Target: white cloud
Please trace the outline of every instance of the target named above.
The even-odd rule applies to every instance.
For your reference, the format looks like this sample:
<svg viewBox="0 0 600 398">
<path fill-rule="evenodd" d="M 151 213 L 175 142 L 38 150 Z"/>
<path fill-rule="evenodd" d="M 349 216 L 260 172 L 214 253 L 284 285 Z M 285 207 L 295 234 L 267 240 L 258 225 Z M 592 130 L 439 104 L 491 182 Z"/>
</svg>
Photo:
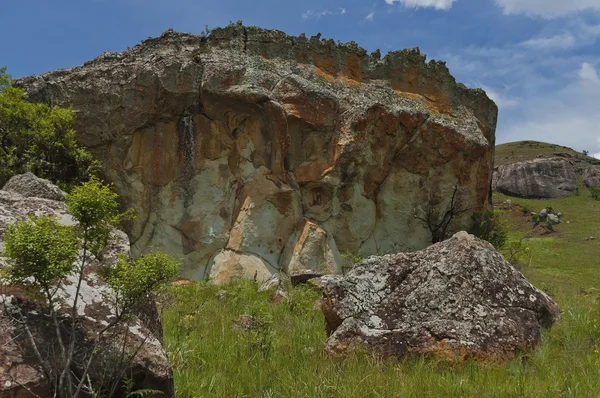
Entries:
<svg viewBox="0 0 600 398">
<path fill-rule="evenodd" d="M 580 78 L 583 80 L 590 81 L 596 83 L 600 83 L 600 78 L 594 66 L 586 62 L 584 62 L 581 67 L 581 68 L 578 73 Z"/>
<path fill-rule="evenodd" d="M 417 8 L 420 7 L 432 7 L 436 9 L 442 10 L 446 10 L 451 8 L 453 3 L 457 0 L 385 0 L 386 3 L 392 5 L 395 3 L 399 3 L 407 7 Z"/>
<path fill-rule="evenodd" d="M 342 15 L 346 14 L 346 10 L 345 8 L 341 8 L 338 10 L 333 11 L 331 10 L 324 10 L 320 11 L 308 10 L 302 13 L 302 19 L 314 19 L 318 20 L 323 17 L 327 16 L 331 16 Z"/>
<path fill-rule="evenodd" d="M 502 8 L 505 14 L 524 14 L 541 16 L 547 18 L 557 17 L 577 12 L 589 10 L 600 10 L 600 0 L 495 0 L 498 5 Z"/>
<path fill-rule="evenodd" d="M 500 109 L 509 109 L 517 107 L 520 103 L 518 99 L 504 93 L 495 90 L 491 88 L 484 85 L 479 85 L 487 94 L 489 98 L 493 100 Z"/>
<path fill-rule="evenodd" d="M 364 19 L 369 22 L 372 22 L 374 18 L 374 14 L 376 13 L 372 12 L 371 12 L 367 15 L 366 15 Z"/>
<path fill-rule="evenodd" d="M 520 43 L 521 46 L 527 47 L 533 49 L 544 50 L 563 49 L 567 49 L 571 48 L 575 46 L 577 41 L 575 37 L 570 33 L 562 33 L 564 34 L 556 35 L 551 37 L 547 37 L 530 39 L 526 41 Z"/>
</svg>

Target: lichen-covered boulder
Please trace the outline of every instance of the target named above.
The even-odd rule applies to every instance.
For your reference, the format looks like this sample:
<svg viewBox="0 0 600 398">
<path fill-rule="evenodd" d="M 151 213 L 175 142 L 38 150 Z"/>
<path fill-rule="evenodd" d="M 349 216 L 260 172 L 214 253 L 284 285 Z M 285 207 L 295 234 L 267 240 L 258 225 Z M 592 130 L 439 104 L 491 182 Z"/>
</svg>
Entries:
<svg viewBox="0 0 600 398">
<path fill-rule="evenodd" d="M 451 360 L 474 357 L 481 360 L 500 361 L 512 358 L 515 353 L 532 349 L 540 339 L 542 328 L 548 327 L 560 318 L 559 308 L 551 298 L 533 286 L 496 251 L 492 245 L 464 232 L 459 232 L 449 239 L 418 252 L 372 257 L 360 263 L 346 276 L 330 276 L 321 278 L 325 283 L 323 309 L 329 336 L 325 348 L 331 352 L 341 352 L 357 346 L 364 346 L 378 354 L 400 358 L 412 354 L 428 354 Z"/>
<path fill-rule="evenodd" d="M 567 160 L 560 158 L 545 158 L 529 161 L 519 162 L 501 166 L 493 173 L 493 189 L 506 195 L 527 198 L 557 198 L 567 196 L 571 194 L 575 191 L 577 182 L 577 175 L 572 164 Z"/>
<path fill-rule="evenodd" d="M 184 260 L 183 275 L 193 280 L 213 276 L 215 282 L 225 283 L 236 277 L 268 278 L 267 273 L 323 267 L 328 272 L 339 272 L 339 252 L 360 252 L 364 255 L 423 249 L 431 240 L 430 232 L 413 215 L 414 206 L 446 206 L 458 184 L 471 211 L 456 217 L 455 230 L 470 228 L 471 213 L 488 207 L 498 108 L 482 90 L 470 89 L 456 82 L 443 62 L 430 61 L 417 49 L 390 52 L 384 57 L 368 53 L 355 43 L 339 44 L 319 37 L 289 36 L 282 32 L 234 24 L 213 30 L 208 37 L 169 31 L 120 53 L 107 53 L 78 67 L 20 79 L 14 84 L 24 88 L 30 100 L 72 107 L 77 113 L 76 128 L 80 142 L 102 161 L 104 175 L 113 183 L 124 205 L 134 209 L 137 216 L 128 231 L 134 255 L 155 247 Z"/>
<path fill-rule="evenodd" d="M 5 191 L 17 193 L 25 197 L 34 197 L 55 200 L 61 200 L 65 193 L 59 188 L 48 180 L 37 177 L 31 171 L 23 174 L 12 176 L 2 189 Z"/>
<path fill-rule="evenodd" d="M 36 357 L 22 326 L 14 320 L 17 308 L 21 310 L 37 343 L 38 349 L 45 358 L 57 353 L 55 328 L 50 321 L 47 308 L 42 307 L 35 298 L 18 288 L 6 285 L 0 278 L 0 397 L 21 398 L 33 397 L 29 390 L 40 397 L 50 396 L 45 379 L 36 362 Z M 172 369 L 161 343 L 162 328 L 152 302 L 141 313 L 104 335 L 99 345 L 97 354 L 89 375 L 93 381 L 103 380 L 108 374 L 103 372 L 121 368 L 114 360 L 119 357 L 125 339 L 126 353 L 133 354 L 137 349 L 137 355 L 126 368 L 126 374 L 134 380 L 137 388 L 149 388 L 163 391 L 168 398 L 174 395 Z M 100 263 L 115 261 L 119 253 L 129 253 L 130 247 L 129 240 L 123 232 L 115 230 L 111 241 L 101 260 L 93 258 L 84 278 L 79 293 L 78 313 L 80 317 L 77 329 L 77 352 L 84 353 L 94 349 L 98 331 L 108 324 L 116 314 L 106 300 L 112 293 L 109 287 L 102 281 L 97 272 Z M 66 206 L 64 202 L 36 197 L 27 197 L 12 191 L 0 190 L 0 250 L 6 229 L 9 225 L 28 216 L 53 215 L 62 225 L 74 225 L 74 220 L 66 211 Z M 69 326 L 72 305 L 76 289 L 76 276 L 70 276 L 69 280 L 57 294 L 62 300 L 60 307 L 56 309 L 65 323 Z M 75 370 L 81 372 L 82 357 L 76 356 Z M 56 192 L 58 188 L 45 181 L 50 189 L 41 192 Z M 120 388 L 115 397 L 125 396 Z M 7 260 L 0 255 L 0 267 Z"/>
</svg>

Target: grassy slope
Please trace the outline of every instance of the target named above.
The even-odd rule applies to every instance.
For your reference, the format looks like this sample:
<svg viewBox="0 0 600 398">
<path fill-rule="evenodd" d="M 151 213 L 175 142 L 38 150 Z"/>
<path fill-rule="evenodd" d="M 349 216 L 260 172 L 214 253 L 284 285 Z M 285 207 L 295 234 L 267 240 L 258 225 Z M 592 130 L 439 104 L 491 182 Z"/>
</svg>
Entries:
<svg viewBox="0 0 600 398">
<path fill-rule="evenodd" d="M 578 196 L 543 201 L 510 198 L 514 204 L 512 211 L 506 211 L 505 215 L 511 226 L 511 239 L 525 238 L 533 253 L 530 264 L 521 270 L 536 285 L 554 297 L 563 310 L 563 321 L 544 334 L 542 344 L 533 352 L 502 366 L 483 365 L 472 363 L 456 366 L 415 358 L 401 362 L 380 362 L 360 352 L 352 353 L 344 359 L 324 355 L 322 348 L 325 339 L 323 315 L 312 307 L 319 294 L 303 288 L 290 288 L 292 299 L 290 303 L 278 305 L 269 303 L 267 294 L 258 294 L 253 282 L 243 282 L 220 288 L 202 283 L 174 288 L 172 301 L 165 307 L 164 320 L 166 346 L 174 366 L 177 391 L 179 397 L 397 397 L 562 397 L 599 397 L 600 391 L 600 201 L 593 201 L 585 187 Z M 525 206 L 535 212 L 548 205 L 563 213 L 564 223 L 555 227 L 555 232 L 545 236 L 535 232 L 529 218 L 522 213 L 519 206 Z M 238 316 L 245 313 L 254 315 L 266 321 L 266 326 L 256 332 L 246 332 L 234 329 L 233 325 Z M 229 291 L 221 301 L 215 296 L 220 289 Z M 495 194 L 495 202 L 500 203 L 509 198 Z M 599 240 L 584 240 L 593 235 Z"/>
<path fill-rule="evenodd" d="M 540 157 L 544 158 L 557 156 L 557 154 L 565 154 L 570 157 L 582 160 L 588 162 L 595 162 L 597 160 L 576 151 L 571 148 L 558 145 L 535 141 L 521 141 L 503 144 L 496 146 L 495 166 L 499 166 L 511 163 L 530 160 Z"/>
</svg>

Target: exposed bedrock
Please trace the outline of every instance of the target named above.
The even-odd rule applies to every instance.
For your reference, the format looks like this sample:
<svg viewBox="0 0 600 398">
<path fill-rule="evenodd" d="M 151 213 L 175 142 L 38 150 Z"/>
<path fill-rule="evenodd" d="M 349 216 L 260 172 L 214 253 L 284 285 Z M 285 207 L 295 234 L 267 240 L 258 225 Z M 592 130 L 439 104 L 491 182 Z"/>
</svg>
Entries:
<svg viewBox="0 0 600 398">
<path fill-rule="evenodd" d="M 275 271 L 320 267 L 333 272 L 340 269 L 340 252 L 384 253 L 419 250 L 429 244 L 430 234 L 412 214 L 416 205 L 443 206 L 450 201 L 456 183 L 462 188 L 473 211 L 486 207 L 489 202 L 497 108 L 484 92 L 457 84 L 443 62 L 427 62 L 417 49 L 391 52 L 381 59 L 378 52 L 369 55 L 354 43 L 340 44 L 318 38 L 290 37 L 281 32 L 233 25 L 213 31 L 208 38 L 170 31 L 121 53 L 106 53 L 82 66 L 18 80 L 32 100 L 58 105 L 72 105 L 78 115 L 77 124 L 80 140 L 104 162 L 104 174 L 113 182 L 125 205 L 134 208 L 138 216 L 128 231 L 137 254 L 153 246 L 184 258 L 184 275 L 197 279 L 211 275 L 222 283 L 237 276 L 263 279 Z M 466 212 L 455 224 L 456 229 L 468 227 L 472 215 Z"/>
</svg>

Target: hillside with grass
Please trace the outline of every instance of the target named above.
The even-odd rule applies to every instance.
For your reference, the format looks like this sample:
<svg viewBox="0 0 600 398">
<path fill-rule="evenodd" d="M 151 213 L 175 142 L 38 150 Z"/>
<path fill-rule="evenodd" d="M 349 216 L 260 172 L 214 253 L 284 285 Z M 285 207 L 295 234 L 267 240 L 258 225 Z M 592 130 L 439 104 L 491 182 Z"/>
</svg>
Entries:
<svg viewBox="0 0 600 398">
<path fill-rule="evenodd" d="M 573 160 L 578 163 L 585 164 L 600 164 L 600 160 L 583 153 L 575 150 L 569 147 L 548 143 L 536 141 L 520 141 L 497 145 L 495 149 L 495 159 L 494 166 L 497 167 L 513 163 L 543 158 L 561 157 Z"/>
<path fill-rule="evenodd" d="M 321 295 L 307 286 L 287 287 L 291 300 L 280 304 L 270 303 L 268 293 L 258 293 L 256 284 L 249 280 L 219 287 L 204 283 L 174 286 L 162 307 L 166 347 L 173 365 L 178 397 L 472 397 L 597 397 L 600 390 L 600 222 L 600 201 L 594 200 L 583 186 L 577 195 L 554 200 L 532 200 L 509 198 L 496 193 L 493 199 L 508 227 L 508 241 L 503 250 L 505 257 L 512 257 L 516 266 L 532 283 L 552 296 L 562 308 L 562 321 L 544 334 L 541 345 L 530 353 L 524 353 L 507 364 L 469 362 L 452 364 L 421 357 L 402 360 L 380 360 L 358 350 L 343 358 L 326 355 L 322 349 L 326 338 L 323 316 L 316 303 Z M 532 214 L 550 207 L 561 213 L 562 222 L 552 227 L 537 223 Z M 236 322 L 241 314 L 249 314 L 260 320 L 260 327 L 250 330 L 237 327 Z M 525 145 L 522 152 L 515 151 L 514 157 L 536 156 L 547 152 L 549 147 Z M 504 146 L 498 153 L 502 158 L 510 146 Z"/>
</svg>

